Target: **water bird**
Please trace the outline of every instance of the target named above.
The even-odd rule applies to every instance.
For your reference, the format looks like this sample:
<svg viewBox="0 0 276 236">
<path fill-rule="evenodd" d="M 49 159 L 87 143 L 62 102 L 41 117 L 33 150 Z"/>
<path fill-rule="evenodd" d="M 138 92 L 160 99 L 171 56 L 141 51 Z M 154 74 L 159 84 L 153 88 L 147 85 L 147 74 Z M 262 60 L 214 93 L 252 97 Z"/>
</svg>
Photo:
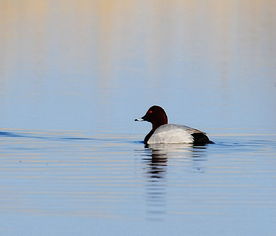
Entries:
<svg viewBox="0 0 276 236">
<path fill-rule="evenodd" d="M 152 128 L 150 132 L 146 136 L 144 139 L 144 144 L 148 145 L 149 144 L 162 144 L 177 143 L 181 143 L 197 145 L 203 145 L 213 143 L 207 136 L 205 133 L 197 129 L 192 128 L 187 126 L 174 124 L 168 124 L 168 119 L 165 110 L 159 106 L 155 105 L 150 107 L 144 116 L 134 120 L 137 121 L 147 121 L 152 124 Z"/>
</svg>

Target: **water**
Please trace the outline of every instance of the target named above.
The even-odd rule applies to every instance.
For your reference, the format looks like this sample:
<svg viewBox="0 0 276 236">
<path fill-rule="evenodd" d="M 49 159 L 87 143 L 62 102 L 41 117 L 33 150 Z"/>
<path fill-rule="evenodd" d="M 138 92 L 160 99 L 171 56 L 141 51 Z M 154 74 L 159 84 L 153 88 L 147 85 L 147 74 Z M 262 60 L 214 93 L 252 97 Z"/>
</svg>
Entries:
<svg viewBox="0 0 276 236">
<path fill-rule="evenodd" d="M 19 130 L 1 130 L 1 170 L 0 174 L 1 196 L 1 232 L 6 235 L 32 235 L 67 234 L 71 235 L 108 234 L 115 232 L 119 235 L 132 235 L 176 234 L 202 235 L 206 231 L 211 235 L 223 234 L 228 235 L 273 235 L 275 231 L 276 211 L 275 170 L 276 134 L 260 132 L 256 134 L 243 132 L 239 134 L 221 130 L 215 132 L 221 135 L 212 135 L 217 144 L 200 147 L 194 147 L 187 145 L 159 145 L 145 149 L 138 135 L 103 133 L 99 132 L 94 135 L 80 132 Z"/>
<path fill-rule="evenodd" d="M 226 1 L 210 0 L 203 2 L 189 1 L 111 1 L 107 0 L 79 1 L 62 0 L 53 2 L 49 0 L 8 1 L 2 0 L 0 4 L 0 169 L 0 235 L 208 235 L 275 235 L 276 229 L 276 108 L 276 64 L 275 35 L 276 21 L 275 2 L 271 0 L 259 1 Z M 145 148 L 142 141 L 150 128 L 150 124 L 133 122 L 135 118 L 141 117 L 152 104 L 162 105 L 167 112 L 170 122 L 187 125 L 206 131 L 215 144 L 195 147 L 187 145 L 159 145 Z"/>
</svg>

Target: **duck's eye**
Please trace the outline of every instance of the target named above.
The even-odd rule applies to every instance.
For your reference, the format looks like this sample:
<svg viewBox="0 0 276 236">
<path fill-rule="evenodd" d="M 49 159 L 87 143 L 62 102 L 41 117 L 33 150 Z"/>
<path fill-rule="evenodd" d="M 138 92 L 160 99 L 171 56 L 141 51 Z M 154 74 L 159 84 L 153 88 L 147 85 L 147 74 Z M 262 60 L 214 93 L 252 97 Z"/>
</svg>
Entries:
<svg viewBox="0 0 276 236">
<path fill-rule="evenodd" d="M 151 110 L 149 110 L 148 113 L 151 114 L 154 112 Z"/>
</svg>

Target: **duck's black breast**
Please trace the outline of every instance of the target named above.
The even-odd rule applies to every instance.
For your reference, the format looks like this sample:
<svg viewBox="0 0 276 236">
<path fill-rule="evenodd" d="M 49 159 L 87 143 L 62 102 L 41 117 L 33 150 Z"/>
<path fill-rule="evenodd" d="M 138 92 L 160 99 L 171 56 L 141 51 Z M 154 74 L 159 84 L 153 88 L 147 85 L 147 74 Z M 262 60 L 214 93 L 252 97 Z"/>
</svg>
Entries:
<svg viewBox="0 0 276 236">
<path fill-rule="evenodd" d="M 156 130 L 152 129 L 146 136 L 144 139 L 144 144 L 147 144 L 148 142 L 148 141 L 154 132 Z"/>
</svg>

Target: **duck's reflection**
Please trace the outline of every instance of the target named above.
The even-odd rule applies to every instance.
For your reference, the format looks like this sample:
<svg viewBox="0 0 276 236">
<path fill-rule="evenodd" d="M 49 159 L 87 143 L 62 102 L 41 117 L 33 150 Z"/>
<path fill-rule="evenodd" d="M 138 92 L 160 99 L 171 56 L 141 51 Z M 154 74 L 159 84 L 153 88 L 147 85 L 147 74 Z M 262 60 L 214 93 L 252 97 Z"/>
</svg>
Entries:
<svg viewBox="0 0 276 236">
<path fill-rule="evenodd" d="M 163 178 L 166 173 L 167 163 L 168 158 L 167 157 L 167 153 L 163 151 L 164 150 L 158 148 L 158 149 L 151 148 L 147 147 L 149 148 L 150 155 L 148 155 L 146 159 L 145 157 L 144 159 L 147 165 L 146 172 L 147 178 L 148 176 L 149 181 L 155 181 L 158 179 Z"/>
<path fill-rule="evenodd" d="M 167 196 L 169 188 L 174 188 L 175 185 L 173 180 L 179 181 L 174 174 L 180 175 L 179 168 L 183 170 L 183 175 L 196 172 L 197 173 L 204 173 L 204 162 L 206 159 L 206 147 L 202 146 L 195 147 L 191 145 L 175 144 L 156 144 L 154 145 L 149 145 L 145 146 L 145 150 L 143 160 L 145 163 L 146 191 L 147 211 L 147 216 L 152 220 L 162 220 L 166 212 Z"/>
<path fill-rule="evenodd" d="M 204 168 L 203 164 L 206 159 L 205 154 L 206 156 L 205 150 L 207 146 L 194 146 L 186 144 L 156 144 L 154 145 L 146 145 L 145 150 L 146 154 L 143 159 L 147 165 L 146 168 L 146 174 L 147 178 L 151 181 L 158 179 L 164 178 L 167 172 L 168 160 L 172 160 L 173 165 L 186 163 L 183 167 L 186 167 L 187 171 L 198 172 L 204 172 Z"/>
</svg>

